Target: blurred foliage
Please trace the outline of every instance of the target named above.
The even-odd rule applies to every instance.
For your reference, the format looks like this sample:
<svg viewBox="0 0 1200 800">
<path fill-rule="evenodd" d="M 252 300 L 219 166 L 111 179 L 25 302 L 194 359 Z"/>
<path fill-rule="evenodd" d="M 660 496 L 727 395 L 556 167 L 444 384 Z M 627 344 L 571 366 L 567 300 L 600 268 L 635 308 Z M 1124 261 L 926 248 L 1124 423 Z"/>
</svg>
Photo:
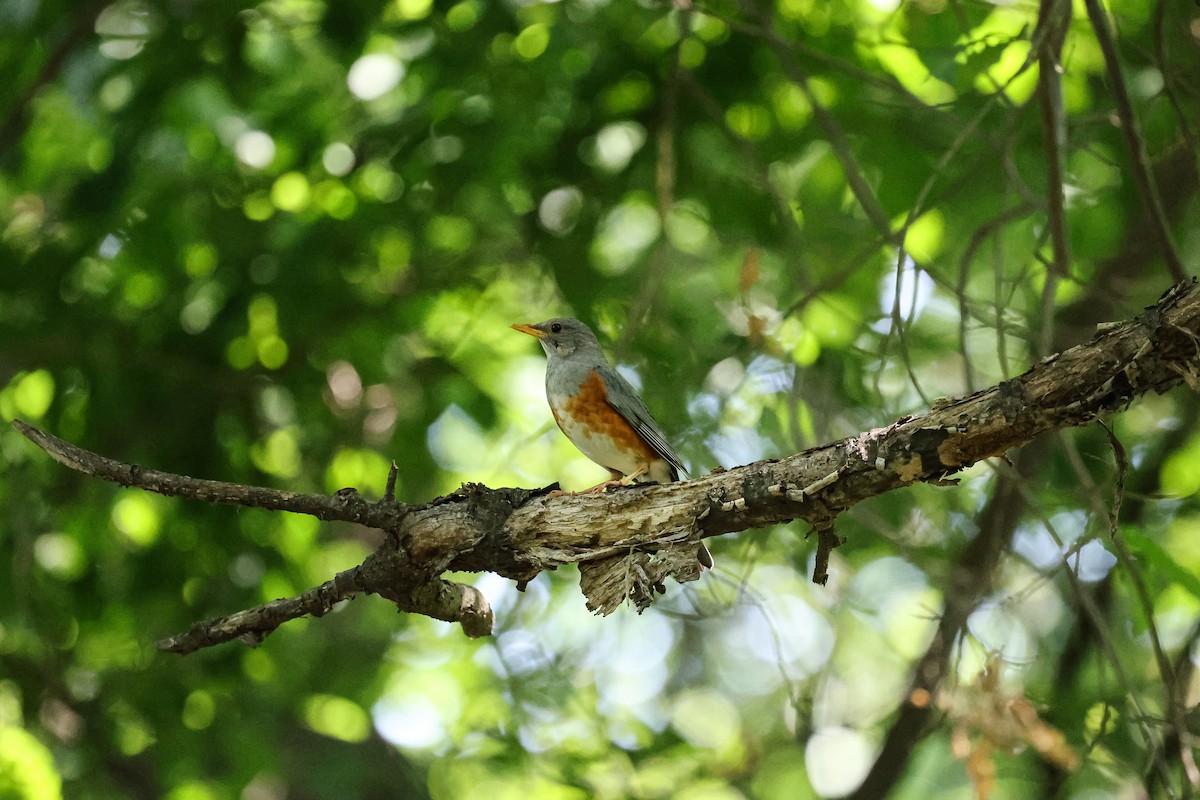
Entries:
<svg viewBox="0 0 1200 800">
<path fill-rule="evenodd" d="M 508 323 L 571 313 L 594 325 L 696 473 L 798 451 L 1017 374 L 1041 356 L 1039 340 L 1063 346 L 1088 337 L 1094 323 L 1131 317 L 1170 284 L 1134 186 L 1102 52 L 1078 1 L 1062 50 L 1070 274 L 1050 278 L 1045 135 L 1030 52 L 1038 4 L 948 0 L 780 0 L 776 3 L 432 0 L 211 2 L 6 0 L 0 13 L 0 409 L 103 454 L 180 473 L 322 493 L 352 485 L 377 496 L 394 458 L 402 500 L 425 501 L 466 481 L 579 488 L 605 476 L 554 431 L 541 389 L 543 358 Z M 499 614 L 498 636 L 481 642 L 372 598 L 281 629 L 255 651 L 231 644 L 181 659 L 153 653 L 151 641 L 201 619 L 300 591 L 359 561 L 379 542 L 374 532 L 297 517 L 174 501 L 92 481 L 61 468 L 8 428 L 0 432 L 0 796 L 197 800 L 341 797 L 785 798 L 845 795 L 863 778 L 927 644 L 959 550 L 972 539 L 1003 465 L 976 465 L 956 488 L 913 487 L 844 514 L 829 587 L 808 583 L 812 548 L 797 525 L 712 540 L 719 570 L 668 594 L 645 615 L 589 616 L 570 569 L 538 578 L 523 595 L 493 575 L 477 579 Z M 1108 530 L 1116 467 L 1105 433 L 1091 428 L 1046 439 L 1034 474 L 1020 476 L 1027 508 L 952 661 L 962 694 L 940 701 L 945 720 L 915 752 L 895 797 L 1038 796 L 1134 796 L 1154 755 L 1177 782 L 1150 630 L 1179 669 L 1186 709 L 1200 698 L 1193 674 L 1200 581 L 1197 402 L 1182 390 L 1141 401 L 1112 421 L 1132 461 L 1122 520 L 1134 561 L 1117 566 Z M 1200 12 L 1192 3 L 1110 0 L 1119 54 L 1184 263 L 1200 254 L 1195 174 Z M 1041 716 L 1024 730 L 1059 732 L 1083 763 L 1073 775 L 964 710 L 1014 696 Z"/>
</svg>

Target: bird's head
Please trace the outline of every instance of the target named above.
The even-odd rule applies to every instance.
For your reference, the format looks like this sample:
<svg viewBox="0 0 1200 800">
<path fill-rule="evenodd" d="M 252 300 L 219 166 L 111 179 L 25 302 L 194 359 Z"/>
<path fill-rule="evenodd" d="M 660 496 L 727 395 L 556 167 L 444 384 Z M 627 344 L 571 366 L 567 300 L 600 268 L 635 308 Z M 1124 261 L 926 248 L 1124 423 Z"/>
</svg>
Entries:
<svg viewBox="0 0 1200 800">
<path fill-rule="evenodd" d="M 511 327 L 516 330 L 534 336 L 539 340 L 548 357 L 567 357 L 577 353 L 597 354 L 601 352 L 598 340 L 588 326 L 574 318 L 556 318 L 535 324 L 515 323 Z"/>
</svg>

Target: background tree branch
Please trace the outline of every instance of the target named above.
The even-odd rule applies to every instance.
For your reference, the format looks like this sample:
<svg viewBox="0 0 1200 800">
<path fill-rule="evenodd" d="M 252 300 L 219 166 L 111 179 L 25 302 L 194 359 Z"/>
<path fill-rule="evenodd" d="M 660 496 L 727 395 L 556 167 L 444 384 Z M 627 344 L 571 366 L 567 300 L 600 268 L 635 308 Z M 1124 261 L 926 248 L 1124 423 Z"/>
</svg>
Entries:
<svg viewBox="0 0 1200 800">
<path fill-rule="evenodd" d="M 1112 92 L 1129 156 L 1129 171 L 1142 200 L 1144 214 L 1157 242 L 1160 253 L 1173 277 L 1178 281 L 1185 276 L 1186 272 L 1174 243 L 1158 185 L 1153 179 L 1150 159 L 1139 120 L 1131 99 L 1106 11 L 1097 0 L 1085 0 L 1085 6 L 1105 61 Z"/>
<path fill-rule="evenodd" d="M 951 569 L 952 588 L 945 593 L 946 603 L 935 635 L 913 669 L 908 698 L 923 692 L 935 694 L 951 675 L 950 658 L 970 614 L 996 583 L 993 573 L 1028 507 L 1027 493 L 1020 490 L 1023 483 L 1033 481 L 1039 467 L 1051 454 L 1044 440 L 1021 450 L 1013 460 L 1013 468 L 999 472 L 990 499 L 979 516 L 979 533 L 960 553 Z M 1055 348 L 1063 349 L 1090 336 L 1098 322 L 1113 311 L 1116 299 L 1146 266 L 1156 248 L 1151 226 L 1128 228 L 1120 249 L 1103 263 L 1089 290 L 1061 312 L 1054 328 Z M 866 779 L 852 795 L 853 800 L 868 800 L 886 797 L 902 777 L 914 748 L 933 730 L 934 707 L 906 701 L 901 704 Z M 1095 644 L 1106 635 L 1084 602 L 1076 604 L 1077 619 L 1055 669 L 1064 685 L 1073 686 Z M 1169 218 L 1177 219 L 1183 203 L 1194 194 L 1197 173 L 1190 149 L 1182 145 L 1156 166 L 1155 184 L 1165 187 L 1163 194 Z M 1169 448 L 1163 446 L 1146 459 L 1137 471 L 1134 500 L 1123 504 L 1122 515 L 1128 523 L 1144 525 L 1148 496 L 1157 482 Z M 1059 769 L 1046 764 L 1047 796 L 1054 794 L 1066 775 Z M 1105 607 L 1112 601 L 1112 573 L 1096 591 L 1096 604 Z M 1146 770 L 1161 776 L 1164 760 L 1156 747 Z M 1192 429 L 1195 409 L 1190 407 L 1182 429 Z M 979 558 L 981 552 L 995 552 L 994 558 Z"/>
</svg>

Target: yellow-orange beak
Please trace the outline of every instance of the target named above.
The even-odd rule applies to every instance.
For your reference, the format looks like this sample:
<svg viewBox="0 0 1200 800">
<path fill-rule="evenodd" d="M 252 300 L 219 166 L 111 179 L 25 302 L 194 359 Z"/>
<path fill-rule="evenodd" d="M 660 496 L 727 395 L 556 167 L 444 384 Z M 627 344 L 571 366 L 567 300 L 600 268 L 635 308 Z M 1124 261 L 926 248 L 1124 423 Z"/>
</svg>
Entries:
<svg viewBox="0 0 1200 800">
<path fill-rule="evenodd" d="M 545 337 L 546 333 L 529 324 L 523 323 L 515 323 L 510 326 L 515 330 L 525 333 L 540 339 Z"/>
</svg>

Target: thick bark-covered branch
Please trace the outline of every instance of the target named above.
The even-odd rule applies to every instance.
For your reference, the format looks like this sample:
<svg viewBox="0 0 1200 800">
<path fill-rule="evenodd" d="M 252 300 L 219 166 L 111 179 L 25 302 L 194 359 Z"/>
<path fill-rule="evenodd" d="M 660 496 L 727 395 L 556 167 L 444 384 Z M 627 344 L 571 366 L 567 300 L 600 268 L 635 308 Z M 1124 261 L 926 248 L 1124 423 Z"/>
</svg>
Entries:
<svg viewBox="0 0 1200 800">
<path fill-rule="evenodd" d="M 682 582 L 699 577 L 694 544 L 702 538 L 803 518 L 821 532 L 815 578 L 823 578 L 829 552 L 839 542 L 832 529 L 838 513 L 863 500 L 916 482 L 941 482 L 960 469 L 1024 444 L 1045 431 L 1085 424 L 1149 391 L 1161 392 L 1185 380 L 1192 389 L 1200 388 L 1200 293 L 1194 281 L 1177 285 L 1137 319 L 1104 327 L 1091 341 L 1048 358 L 1019 377 L 963 398 L 940 400 L 925 414 L 901 418 L 892 425 L 778 460 L 762 461 L 681 483 L 633 487 L 605 495 L 550 496 L 544 490 L 494 489 L 468 483 L 458 492 L 421 505 L 401 505 L 390 499 L 370 503 L 348 488 L 330 496 L 306 495 L 184 477 L 124 464 L 86 451 L 16 420 L 13 425 L 61 463 L 96 477 L 167 494 L 301 513 L 370 525 L 388 533 L 386 542 L 361 565 L 300 596 L 195 625 L 184 634 L 161 641 L 160 648 L 184 652 L 234 638 L 260 639 L 288 618 L 326 612 L 333 603 L 360 592 L 381 594 L 403 610 L 462 623 L 468 635 L 486 635 L 491 629 L 492 612 L 478 590 L 441 579 L 446 571 L 489 571 L 524 582 L 564 563 L 579 562 L 589 608 L 607 614 L 628 598 L 644 609 L 669 575 Z"/>
</svg>

